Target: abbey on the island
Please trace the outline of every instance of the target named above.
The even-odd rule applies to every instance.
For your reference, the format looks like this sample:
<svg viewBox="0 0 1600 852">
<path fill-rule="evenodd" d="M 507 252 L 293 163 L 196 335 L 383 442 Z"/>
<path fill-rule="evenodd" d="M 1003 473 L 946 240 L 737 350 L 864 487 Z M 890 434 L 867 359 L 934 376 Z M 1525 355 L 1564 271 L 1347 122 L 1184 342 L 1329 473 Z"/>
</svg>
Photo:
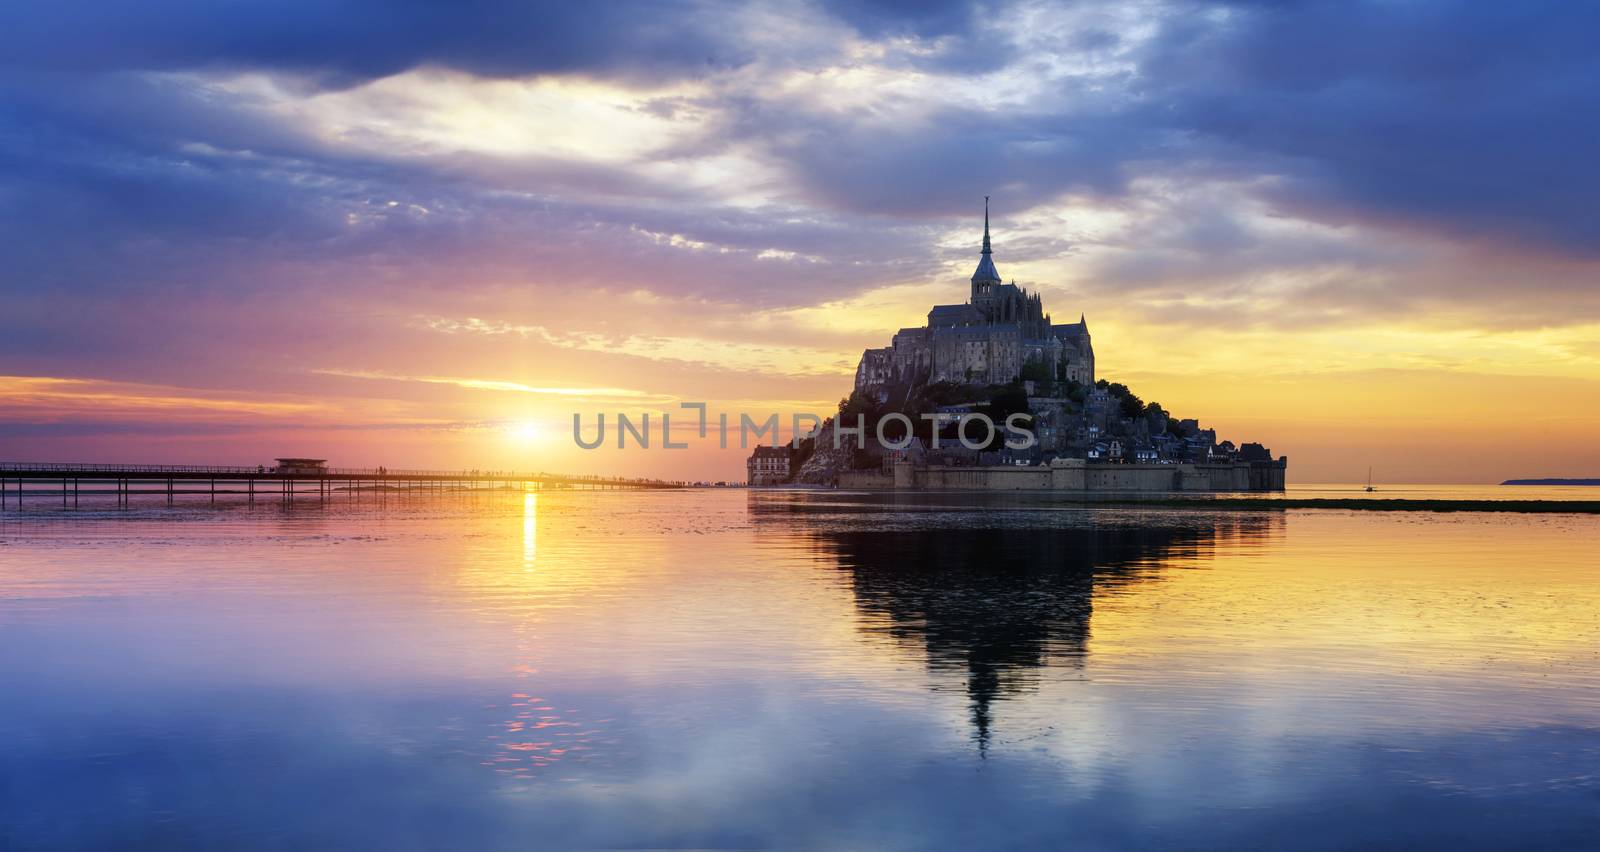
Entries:
<svg viewBox="0 0 1600 852">
<path fill-rule="evenodd" d="M 981 257 L 971 280 L 970 298 L 966 303 L 934 306 L 924 327 L 904 328 L 894 335 L 890 347 L 865 350 L 857 368 L 855 388 L 884 400 L 889 384 L 916 385 L 945 381 L 974 384 L 1003 384 L 1018 378 L 1026 365 L 1034 364 L 1053 380 L 1095 383 L 1094 354 L 1085 318 L 1075 323 L 1057 324 L 1045 313 L 1040 296 L 1002 281 L 993 261 L 986 199 Z"/>
</svg>

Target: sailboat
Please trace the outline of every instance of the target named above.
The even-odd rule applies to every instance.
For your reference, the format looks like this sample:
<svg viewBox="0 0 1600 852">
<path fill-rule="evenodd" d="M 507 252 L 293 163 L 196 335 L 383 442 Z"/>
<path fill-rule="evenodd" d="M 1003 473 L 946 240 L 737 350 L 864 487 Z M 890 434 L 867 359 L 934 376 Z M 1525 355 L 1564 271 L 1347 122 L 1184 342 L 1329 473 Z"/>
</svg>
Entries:
<svg viewBox="0 0 1600 852">
<path fill-rule="evenodd" d="M 1372 470 L 1370 466 L 1369 467 L 1367 483 L 1365 489 L 1366 492 L 1374 492 L 1377 490 L 1372 484 Z"/>
</svg>

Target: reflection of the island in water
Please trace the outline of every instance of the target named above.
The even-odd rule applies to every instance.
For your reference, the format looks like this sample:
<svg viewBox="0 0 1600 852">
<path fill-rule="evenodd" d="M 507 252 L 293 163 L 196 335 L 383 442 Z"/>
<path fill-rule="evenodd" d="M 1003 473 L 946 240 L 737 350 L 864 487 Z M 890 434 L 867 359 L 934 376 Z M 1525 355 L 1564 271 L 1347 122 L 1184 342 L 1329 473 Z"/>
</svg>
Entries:
<svg viewBox="0 0 1600 852">
<path fill-rule="evenodd" d="M 1025 511 L 1011 501 L 990 501 L 982 508 L 926 507 L 907 515 L 879 515 L 884 524 L 861 523 L 860 514 L 825 510 L 811 502 L 751 501 L 757 525 L 787 517 L 849 576 L 863 631 L 902 644 L 913 641 L 923 648 L 931 671 L 963 673 L 979 752 L 989 747 L 994 703 L 1030 689 L 1043 666 L 1083 667 L 1095 594 L 1111 594 L 1157 578 L 1168 566 L 1202 564 L 1217 544 L 1261 541 L 1282 527 L 1282 515 L 1195 515 Z"/>
</svg>

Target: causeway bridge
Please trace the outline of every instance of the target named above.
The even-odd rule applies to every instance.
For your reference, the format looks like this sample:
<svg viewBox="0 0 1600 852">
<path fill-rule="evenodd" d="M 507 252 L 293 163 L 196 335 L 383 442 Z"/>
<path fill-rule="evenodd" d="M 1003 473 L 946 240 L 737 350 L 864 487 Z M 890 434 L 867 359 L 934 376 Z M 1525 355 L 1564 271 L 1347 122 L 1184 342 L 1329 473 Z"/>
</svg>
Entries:
<svg viewBox="0 0 1600 852">
<path fill-rule="evenodd" d="M 289 501 L 304 495 L 325 500 L 341 492 L 353 498 L 366 494 L 449 492 L 482 490 L 625 489 L 671 489 L 685 487 L 680 483 L 652 479 L 591 476 L 503 470 L 407 470 L 383 468 L 285 468 L 277 466 L 142 465 L 17 462 L 0 462 L 0 508 L 21 508 L 27 503 L 59 502 L 61 506 L 77 506 L 83 496 L 114 495 L 119 506 L 138 496 L 164 496 L 169 504 L 179 495 L 208 495 L 213 503 L 218 495 L 243 494 L 247 500 L 274 499 Z"/>
</svg>

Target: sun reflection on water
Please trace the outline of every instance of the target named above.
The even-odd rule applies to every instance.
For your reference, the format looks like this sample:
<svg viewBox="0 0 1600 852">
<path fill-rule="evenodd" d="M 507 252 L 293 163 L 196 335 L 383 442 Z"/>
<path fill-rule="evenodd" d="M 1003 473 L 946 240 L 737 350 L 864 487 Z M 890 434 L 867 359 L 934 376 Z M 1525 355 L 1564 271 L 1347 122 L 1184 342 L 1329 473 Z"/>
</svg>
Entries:
<svg viewBox="0 0 1600 852">
<path fill-rule="evenodd" d="M 492 720 L 485 736 L 487 753 L 479 763 L 508 778 L 524 780 L 538 779 L 558 764 L 604 765 L 596 751 L 616 740 L 605 732 L 613 718 L 585 719 L 583 710 L 566 705 L 549 690 L 559 685 L 559 676 L 546 671 L 546 659 L 553 651 L 549 620 L 553 611 L 569 611 L 575 599 L 589 599 L 595 590 L 579 558 L 561 547 L 561 535 L 552 539 L 556 547 L 540 558 L 541 508 L 539 494 L 530 491 L 522 496 L 519 513 L 512 517 L 520 520 L 520 551 L 516 532 L 508 529 L 502 545 L 465 567 L 463 577 L 484 619 L 503 627 L 513 639 L 505 669 L 515 685 L 505 701 L 488 706 Z"/>
<path fill-rule="evenodd" d="M 532 571 L 536 566 L 538 531 L 538 493 L 529 491 L 525 496 L 524 501 L 522 533 L 523 567 L 525 571 Z"/>
</svg>

